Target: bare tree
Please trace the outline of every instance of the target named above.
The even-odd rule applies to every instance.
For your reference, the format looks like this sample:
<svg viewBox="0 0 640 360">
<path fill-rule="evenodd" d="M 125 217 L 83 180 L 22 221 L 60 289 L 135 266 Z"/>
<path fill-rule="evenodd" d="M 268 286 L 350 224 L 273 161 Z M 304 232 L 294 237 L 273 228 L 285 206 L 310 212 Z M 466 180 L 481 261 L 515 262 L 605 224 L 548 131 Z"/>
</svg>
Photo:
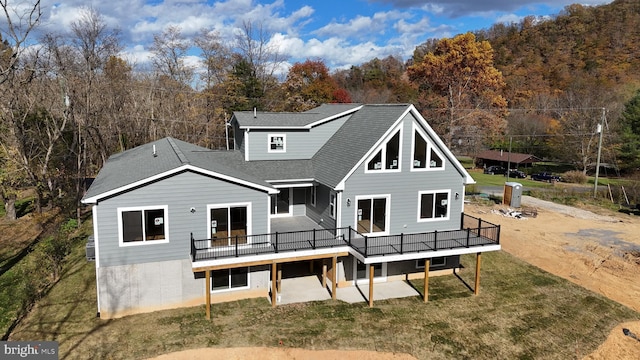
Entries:
<svg viewBox="0 0 640 360">
<path fill-rule="evenodd" d="M 26 43 L 30 34 L 38 25 L 42 14 L 40 0 L 37 0 L 30 4 L 26 4 L 22 2 L 10 7 L 9 0 L 0 0 L 0 8 L 3 10 L 5 26 L 0 26 L 0 43 L 3 38 L 9 43 L 7 47 L 0 47 L 1 54 L 0 55 L 5 61 L 0 62 L 0 84 L 4 83 L 14 74 L 23 53 L 27 48 Z"/>
<path fill-rule="evenodd" d="M 265 108 L 269 108 L 273 107 L 275 103 L 281 102 L 280 98 L 272 98 L 268 96 L 275 93 L 279 97 L 280 93 L 274 90 L 279 87 L 279 82 L 276 76 L 277 72 L 285 60 L 279 52 L 277 44 L 271 43 L 272 34 L 265 29 L 261 22 L 257 26 L 250 22 L 244 21 L 242 27 L 236 34 L 235 48 L 242 61 L 248 63 L 250 69 L 255 75 L 261 88 L 261 92 L 265 97 L 261 102 L 265 104 Z"/>
<path fill-rule="evenodd" d="M 207 89 L 211 88 L 213 85 L 221 83 L 225 80 L 231 68 L 232 62 L 230 49 L 222 41 L 218 32 L 207 29 L 201 29 L 200 33 L 194 38 L 194 44 L 200 49 L 203 65 L 206 70 L 201 75 L 201 79 L 204 83 Z"/>
<path fill-rule="evenodd" d="M 154 35 L 154 40 L 149 49 L 154 55 L 152 61 L 156 70 L 160 75 L 165 76 L 181 84 L 189 85 L 193 77 L 193 68 L 185 64 L 185 57 L 191 44 L 183 35 L 180 28 L 176 26 L 170 26 L 160 34 Z"/>
</svg>

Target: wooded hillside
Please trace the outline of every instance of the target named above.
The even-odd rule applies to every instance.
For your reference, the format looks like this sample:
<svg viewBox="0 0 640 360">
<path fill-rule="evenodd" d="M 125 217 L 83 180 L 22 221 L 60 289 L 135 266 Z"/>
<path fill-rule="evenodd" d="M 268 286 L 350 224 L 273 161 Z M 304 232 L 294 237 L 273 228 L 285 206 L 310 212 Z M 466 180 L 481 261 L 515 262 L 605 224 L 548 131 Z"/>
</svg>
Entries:
<svg viewBox="0 0 640 360">
<path fill-rule="evenodd" d="M 109 28 L 100 14 L 90 9 L 67 28 L 34 40 L 32 30 L 38 27 L 41 14 L 40 1 L 33 1 L 31 7 L 24 6 L 19 22 L 8 20 L 0 46 L 0 190 L 9 215 L 20 188 L 36 188 L 36 205 L 58 205 L 74 209 L 84 190 L 85 179 L 94 176 L 110 155 L 168 135 L 209 148 L 226 148 L 226 124 L 235 110 L 304 111 L 325 102 L 414 103 L 452 149 L 459 154 L 472 155 L 482 149 L 513 146 L 513 150 L 573 164 L 579 170 L 592 172 L 596 151 L 598 123 L 604 126 L 603 162 L 614 165 L 622 173 L 640 169 L 640 1 L 620 0 L 600 7 L 569 6 L 552 19 L 529 17 L 516 24 L 502 24 L 449 39 L 433 39 L 416 47 L 413 58 L 406 60 L 395 57 L 376 59 L 332 74 L 320 58 L 293 65 L 285 77 L 275 72 L 285 60 L 269 42 L 271 35 L 256 24 L 246 23 L 233 41 L 223 41 L 216 32 L 206 29 L 190 39 L 178 27 L 170 27 L 157 34 L 148 49 L 153 61 L 145 66 L 127 62 L 120 54 L 123 47 L 117 30 Z M 186 63 L 185 56 L 196 48 L 200 61 L 199 70 Z"/>
</svg>

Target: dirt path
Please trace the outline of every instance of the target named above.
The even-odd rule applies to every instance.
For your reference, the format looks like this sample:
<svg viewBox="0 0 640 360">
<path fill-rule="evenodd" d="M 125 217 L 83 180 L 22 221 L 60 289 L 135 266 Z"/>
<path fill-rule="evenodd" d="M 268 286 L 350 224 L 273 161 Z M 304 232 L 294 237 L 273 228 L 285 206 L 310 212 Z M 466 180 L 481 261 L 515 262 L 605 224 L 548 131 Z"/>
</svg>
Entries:
<svg viewBox="0 0 640 360">
<path fill-rule="evenodd" d="M 250 348 L 235 348 L 223 349 L 215 348 L 197 349 L 189 350 L 162 355 L 152 360 L 187 360 L 210 359 L 241 360 L 251 360 L 255 359 L 272 360 L 293 360 L 297 359 L 312 360 L 330 360 L 334 359 L 349 360 L 415 360 L 416 358 L 410 355 L 406 354 L 383 353 L 371 351 L 349 351 L 327 350 L 311 350 L 291 348 L 275 348 L 254 347 Z"/>
</svg>

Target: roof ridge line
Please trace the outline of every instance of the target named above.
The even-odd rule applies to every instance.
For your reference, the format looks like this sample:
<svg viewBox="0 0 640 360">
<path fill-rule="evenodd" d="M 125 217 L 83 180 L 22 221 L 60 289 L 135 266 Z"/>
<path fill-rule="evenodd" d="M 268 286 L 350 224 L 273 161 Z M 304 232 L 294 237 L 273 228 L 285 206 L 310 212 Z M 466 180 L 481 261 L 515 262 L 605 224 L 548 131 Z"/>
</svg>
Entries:
<svg viewBox="0 0 640 360">
<path fill-rule="evenodd" d="M 167 140 L 181 163 L 186 164 L 190 164 L 190 162 L 175 142 L 173 138 L 169 137 L 168 136 Z"/>
</svg>

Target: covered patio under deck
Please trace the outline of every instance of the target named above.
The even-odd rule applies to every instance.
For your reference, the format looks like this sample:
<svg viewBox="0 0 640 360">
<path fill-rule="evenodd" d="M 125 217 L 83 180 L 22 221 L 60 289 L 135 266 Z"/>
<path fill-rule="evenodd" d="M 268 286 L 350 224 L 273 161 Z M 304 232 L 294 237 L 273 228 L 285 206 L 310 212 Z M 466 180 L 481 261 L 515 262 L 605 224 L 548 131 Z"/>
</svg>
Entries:
<svg viewBox="0 0 640 360">
<path fill-rule="evenodd" d="M 479 294 L 479 283 L 481 252 L 486 251 L 495 251 L 500 249 L 499 241 L 500 227 L 463 213 L 460 230 L 442 231 L 414 234 L 401 234 L 378 237 L 365 236 L 350 228 L 324 229 L 305 216 L 273 218 L 271 223 L 272 233 L 268 234 L 228 238 L 230 246 L 211 246 L 210 239 L 195 240 L 192 236 L 191 245 L 192 271 L 197 272 L 205 272 L 206 290 L 206 315 L 210 318 L 211 293 L 209 289 L 211 270 L 217 270 L 271 264 L 271 303 L 274 308 L 278 302 L 277 292 L 281 291 L 282 273 L 280 269 L 282 264 L 305 261 L 310 263 L 311 271 L 316 260 L 322 260 L 322 288 L 331 294 L 332 299 L 336 300 L 336 271 L 327 272 L 327 260 L 331 261 L 331 269 L 336 269 L 337 257 L 352 255 L 363 263 L 368 265 L 369 279 L 374 279 L 374 264 L 417 259 L 425 259 L 424 288 L 423 300 L 428 302 L 429 265 L 431 257 L 437 257 L 476 253 L 475 294 Z M 374 291 L 374 281 L 368 281 L 368 297 L 361 293 L 373 307 Z M 331 283 L 331 291 L 326 286 L 327 280 Z"/>
</svg>

